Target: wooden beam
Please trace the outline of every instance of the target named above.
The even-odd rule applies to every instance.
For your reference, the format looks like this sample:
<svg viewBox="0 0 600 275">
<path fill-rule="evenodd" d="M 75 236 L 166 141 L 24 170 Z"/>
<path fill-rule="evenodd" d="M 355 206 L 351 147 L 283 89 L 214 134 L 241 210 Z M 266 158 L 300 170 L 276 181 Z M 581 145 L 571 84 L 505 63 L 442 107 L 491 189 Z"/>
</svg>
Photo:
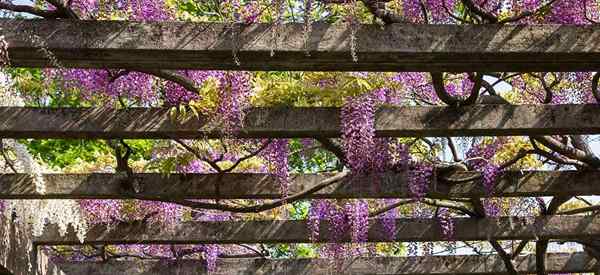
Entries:
<svg viewBox="0 0 600 275">
<path fill-rule="evenodd" d="M 358 63 L 352 60 L 350 52 L 350 31 L 346 25 L 314 24 L 305 49 L 303 24 L 286 24 L 278 29 L 277 43 L 273 44 L 271 25 L 262 24 L 238 25 L 236 31 L 238 39 L 233 40 L 231 24 L 178 22 L 72 21 L 66 20 L 23 20 L 5 19 L 0 22 L 0 34 L 5 36 L 11 61 L 14 66 L 36 67 L 59 66 L 49 61 L 47 51 L 51 52 L 61 66 L 95 68 L 262 70 L 358 71 L 595 71 L 600 69 L 600 45 L 588 42 L 600 37 L 600 30 L 594 26 L 542 25 L 523 26 L 519 25 L 463 25 L 395 24 L 382 27 L 378 25 L 363 25 L 357 30 L 358 46 Z M 236 65 L 233 60 L 232 49 L 236 49 L 241 65 Z M 271 49 L 276 45 L 276 54 L 271 58 Z"/>
<path fill-rule="evenodd" d="M 383 137 L 398 136 L 495 136 L 565 134 L 600 134 L 600 108 L 595 104 L 576 104 L 574 105 L 478 105 L 458 108 L 448 107 L 390 107 L 382 108 L 377 112 L 375 122 L 376 134 Z M 168 109 L 156 108 L 133 108 L 122 110 L 106 108 L 46 108 L 0 107 L 0 136 L 7 138 L 181 138 L 216 137 L 222 135 L 216 127 L 207 125 L 207 118 L 191 118 L 181 122 L 176 122 L 171 119 Z M 338 108 L 254 108 L 249 110 L 242 128 L 238 136 L 244 138 L 340 137 L 340 121 Z"/>
<path fill-rule="evenodd" d="M 159 244 L 230 243 L 308 243 L 310 234 L 306 220 L 292 220 L 286 221 L 278 220 L 276 221 L 234 221 L 212 222 L 184 222 L 171 226 L 162 226 L 140 222 L 124 223 L 113 225 L 95 225 L 90 228 L 84 241 L 88 244 L 143 244 L 152 243 Z M 461 218 L 454 219 L 455 233 L 453 237 L 457 241 L 537 239 L 592 239 L 600 237 L 600 215 L 590 216 L 546 216 L 529 219 L 514 217 L 488 218 L 481 219 Z M 430 219 L 396 219 L 396 241 L 445 241 L 444 236 L 437 221 Z M 45 245 L 80 244 L 77 234 L 71 230 L 62 236 L 56 225 L 49 225 L 41 236 L 35 238 L 34 243 Z M 389 240 L 379 220 L 371 220 L 368 237 L 369 242 L 385 242 Z M 318 242 L 325 242 L 330 239 L 328 222 L 323 222 Z M 350 241 L 350 236 L 342 236 L 343 241 Z"/>
<path fill-rule="evenodd" d="M 126 177 L 116 174 L 44 174 L 45 194 L 37 193 L 31 174 L 4 174 L 0 176 L 0 199 L 161 199 L 279 199 L 281 195 L 278 179 L 272 175 L 247 173 L 243 174 L 233 173 L 220 174 L 172 174 L 168 176 L 160 174 L 135 174 L 134 176 L 142 186 L 141 193 L 134 194 L 122 189 L 122 181 Z M 488 194 L 483 187 L 481 180 L 471 181 L 458 184 L 449 184 L 440 179 L 431 183 L 427 197 L 434 198 L 472 198 L 498 196 L 503 197 L 571 196 L 588 195 L 600 195 L 600 184 L 596 184 L 600 176 L 600 171 L 531 171 L 527 172 L 515 171 L 507 171 L 498 179 L 493 193 Z M 406 176 L 402 174 L 388 173 L 378 178 L 367 177 L 360 179 L 350 176 L 338 183 L 335 183 L 307 196 L 307 199 L 380 198 L 410 198 L 411 194 L 407 187 Z M 292 174 L 289 193 L 293 194 L 313 188 L 335 174 Z M 452 179 L 471 178 L 479 174 L 475 172 L 456 172 L 446 177 Z"/>
<path fill-rule="evenodd" d="M 335 273 L 344 274 L 421 274 L 425 275 L 482 274 L 508 274 L 500 257 L 496 255 L 480 256 L 463 255 L 459 256 L 392 257 L 352 258 L 344 260 L 336 271 L 330 259 L 286 259 L 278 260 L 257 258 L 235 259 L 219 259 L 216 265 L 217 269 L 209 274 L 206 269 L 204 261 L 196 260 L 160 261 L 154 260 L 126 261 L 120 260 L 105 262 L 57 262 L 55 266 L 65 275 L 76 275 L 80 274 L 95 275 L 112 275 L 116 274 L 145 275 L 164 275 L 219 274 L 270 274 L 274 275 L 295 274 L 327 275 Z M 546 255 L 547 271 L 554 273 L 570 273 L 591 272 L 597 269 L 597 261 L 585 252 L 570 253 L 552 253 Z M 513 263 L 520 274 L 535 274 L 535 255 L 530 255 L 516 257 Z"/>
</svg>

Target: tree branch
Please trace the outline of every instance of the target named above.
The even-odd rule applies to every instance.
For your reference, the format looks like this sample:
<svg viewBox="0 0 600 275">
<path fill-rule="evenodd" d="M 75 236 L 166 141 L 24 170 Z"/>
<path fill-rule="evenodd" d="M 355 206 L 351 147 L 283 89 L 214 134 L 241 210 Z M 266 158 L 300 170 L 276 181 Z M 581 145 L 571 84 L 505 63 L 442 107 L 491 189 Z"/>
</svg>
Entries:
<svg viewBox="0 0 600 275">
<path fill-rule="evenodd" d="M 321 143 L 323 148 L 329 151 L 335 155 L 340 161 L 340 162 L 345 163 L 346 159 L 345 153 L 340 145 L 336 143 L 332 140 L 328 138 L 316 137 L 318 138 L 314 138 Z"/>
<path fill-rule="evenodd" d="M 265 149 L 267 148 L 267 146 L 273 141 L 270 139 L 266 140 L 268 141 L 264 141 L 262 145 L 256 150 L 242 157 L 238 158 L 236 162 L 233 165 L 226 169 L 224 169 L 220 172 L 225 173 L 230 172 L 234 170 L 240 163 L 257 155 Z"/>
<path fill-rule="evenodd" d="M 569 158 L 577 160 L 595 168 L 600 167 L 600 159 L 592 155 L 589 155 L 585 152 L 576 148 L 569 147 L 569 146 L 560 142 L 552 137 L 548 136 L 534 136 L 533 139 L 554 151 Z"/>
<path fill-rule="evenodd" d="M 545 260 L 545 256 L 547 249 L 549 241 L 547 240 L 538 240 L 536 243 L 536 249 L 535 247 L 536 257 L 536 274 L 539 275 L 547 275 L 546 271 Z"/>
<path fill-rule="evenodd" d="M 473 3 L 472 0 L 461 0 L 464 6 L 472 12 L 477 15 L 484 21 L 488 23 L 498 23 L 498 18 L 492 14 L 482 9 Z"/>
<path fill-rule="evenodd" d="M 7 10 L 15 12 L 22 12 L 27 13 L 38 16 L 48 19 L 54 19 L 62 17 L 62 14 L 57 10 L 51 11 L 53 10 L 45 10 L 36 8 L 32 6 L 24 5 L 17 5 L 6 2 L 0 2 L 0 9 L 3 10 Z"/>
<path fill-rule="evenodd" d="M 502 259 L 506 269 L 509 274 L 513 275 L 517 275 L 518 273 L 516 270 L 512 261 L 512 257 L 504 250 L 498 241 L 492 240 L 490 241 L 489 241 L 491 245 Z"/>
<path fill-rule="evenodd" d="M 600 94 L 598 90 L 598 86 L 600 79 L 600 72 L 596 72 L 593 76 L 592 81 L 592 86 L 591 84 L 592 89 L 592 93 L 598 104 L 599 102 L 600 104 Z"/>
<path fill-rule="evenodd" d="M 557 215 L 569 215 L 583 213 L 587 212 L 591 212 L 600 211 L 600 205 L 594 205 L 592 206 L 579 208 L 568 210 L 557 212 Z"/>
<path fill-rule="evenodd" d="M 417 202 L 417 200 L 410 199 L 408 200 L 402 200 L 398 202 L 391 204 L 382 208 L 369 213 L 369 217 L 372 218 L 376 217 L 384 213 L 404 205 L 412 203 Z"/>
<path fill-rule="evenodd" d="M 455 145 L 451 137 L 446 137 L 448 142 L 448 145 L 451 151 L 453 158 L 454 162 L 460 162 L 461 160 L 458 155 L 458 153 Z"/>
<path fill-rule="evenodd" d="M 384 3 L 388 1 L 380 0 L 362 0 L 362 1 L 369 11 L 377 18 L 381 19 L 385 24 L 400 23 L 409 23 L 404 18 L 387 10 Z"/>
<path fill-rule="evenodd" d="M 198 88 L 194 82 L 188 78 L 176 72 L 168 70 L 156 70 L 147 69 L 143 70 L 137 70 L 140 72 L 152 75 L 166 80 L 171 81 L 180 85 L 187 90 L 193 93 L 198 93 Z"/>
<path fill-rule="evenodd" d="M 464 206 L 457 204 L 440 201 L 438 201 L 433 199 L 423 198 L 421 202 L 428 205 L 438 207 L 442 207 L 456 210 L 465 214 L 472 217 L 477 216 L 477 214 L 471 210 Z"/>
<path fill-rule="evenodd" d="M 499 24 L 503 24 L 508 23 L 519 21 L 527 17 L 536 15 L 545 10 L 555 3 L 557 1 L 555 0 L 551 0 L 551 1 L 541 6 L 540 7 L 533 11 L 526 11 L 514 16 L 503 19 L 498 21 Z M 584 11 L 585 13 L 585 8 Z"/>
<path fill-rule="evenodd" d="M 530 241 L 524 240 L 522 240 L 517 247 L 513 252 L 511 258 L 514 259 L 519 255 L 529 242 Z"/>
<path fill-rule="evenodd" d="M 70 2 L 66 4 L 61 1 L 63 0 L 45 0 L 49 3 L 56 7 L 56 11 L 63 15 L 64 15 L 64 17 L 77 20 L 80 19 L 78 15 L 68 6 Z"/>
<path fill-rule="evenodd" d="M 482 83 L 483 74 L 478 73 L 473 77 L 474 84 L 471 91 L 469 96 L 465 99 L 459 99 L 451 95 L 446 91 L 443 78 L 443 73 L 439 72 L 430 72 L 431 77 L 435 92 L 439 99 L 443 102 L 448 105 L 457 107 L 475 104 L 479 95 L 479 90 L 481 89 Z"/>
<path fill-rule="evenodd" d="M 149 199 L 151 200 L 177 204 L 196 209 L 202 209 L 217 210 L 238 213 L 257 213 L 276 208 L 305 198 L 309 195 L 319 191 L 331 185 L 344 179 L 349 173 L 348 171 L 343 171 L 330 178 L 323 180 L 318 184 L 308 189 L 287 197 L 267 203 L 253 206 L 244 206 L 244 207 L 220 204 L 200 202 L 185 200 L 175 200 Z"/>
</svg>

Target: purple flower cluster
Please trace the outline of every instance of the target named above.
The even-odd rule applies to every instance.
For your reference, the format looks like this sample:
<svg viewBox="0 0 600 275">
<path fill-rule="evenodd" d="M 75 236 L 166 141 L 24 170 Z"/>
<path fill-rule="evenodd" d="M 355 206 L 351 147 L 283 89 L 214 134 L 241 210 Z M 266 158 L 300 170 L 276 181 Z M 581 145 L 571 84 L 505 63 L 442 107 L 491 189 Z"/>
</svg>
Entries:
<svg viewBox="0 0 600 275">
<path fill-rule="evenodd" d="M 483 184 L 485 189 L 490 195 L 494 189 L 497 178 L 502 174 L 500 167 L 491 162 L 491 160 L 497 151 L 501 148 L 504 143 L 504 139 L 497 139 L 489 144 L 481 144 L 473 146 L 467 151 L 466 156 L 468 160 L 467 164 L 474 169 L 482 173 L 483 179 Z"/>
<path fill-rule="evenodd" d="M 373 98 L 369 96 L 359 96 L 361 97 L 348 98 L 341 110 L 342 128 L 342 135 L 343 147 L 347 162 L 353 172 L 360 174 L 365 174 L 369 172 L 370 166 L 369 156 L 375 155 L 373 150 L 375 146 L 375 129 L 374 125 L 375 107 L 375 102 Z"/>
<path fill-rule="evenodd" d="M 386 234 L 386 236 L 390 242 L 391 241 L 394 240 L 396 236 L 396 226 L 397 210 L 395 209 L 391 209 L 393 210 L 386 211 L 380 221 L 382 221 L 381 222 Z M 386 205 L 390 205 L 395 203 L 398 201 L 394 199 L 385 199 Z"/>
<path fill-rule="evenodd" d="M 336 259 L 342 259 L 349 253 L 362 253 L 361 246 L 368 241 L 369 219 L 369 212 L 368 203 L 363 200 L 348 202 L 342 207 L 325 200 L 313 200 L 309 211 L 307 224 L 311 234 L 309 239 L 313 242 L 320 241 L 320 225 L 321 221 L 329 221 L 328 231 L 329 235 L 328 243 L 321 246 L 319 252 L 322 257 Z M 348 246 L 343 243 L 343 238 L 349 234 L 352 242 L 356 244 L 362 244 L 353 250 Z"/>
<path fill-rule="evenodd" d="M 439 208 L 436 217 L 439 223 L 443 235 L 446 240 L 452 240 L 454 237 L 454 231 L 455 229 L 453 220 L 450 215 L 449 210 L 446 208 Z"/>
<path fill-rule="evenodd" d="M 414 163 L 408 172 L 408 186 L 412 196 L 416 199 L 422 199 L 427 194 L 429 185 L 433 175 L 433 167 L 426 163 Z"/>
<path fill-rule="evenodd" d="M 391 164 L 391 156 L 389 152 L 389 140 L 385 138 L 376 138 L 374 123 L 376 107 L 375 106 L 378 102 L 377 93 L 370 93 L 361 96 L 348 98 L 341 111 L 342 129 L 342 143 L 346 158 L 346 162 L 350 167 L 353 173 L 360 175 L 366 175 L 370 173 L 380 173 L 385 171 Z"/>
<path fill-rule="evenodd" d="M 493 199 L 483 199 L 483 204 L 486 216 L 491 217 L 500 217 L 501 207 L 498 201 Z"/>
<path fill-rule="evenodd" d="M 182 104 L 188 104 L 190 101 L 199 99 L 200 97 L 197 91 L 190 91 L 182 86 L 176 83 L 171 81 L 167 81 L 164 88 L 165 94 L 165 100 L 167 105 L 174 106 Z M 210 77 L 217 76 L 217 77 L 221 75 L 219 72 L 209 71 L 179 71 L 179 73 L 192 81 L 199 87 Z"/>
<path fill-rule="evenodd" d="M 275 139 L 263 150 L 262 154 L 268 163 L 268 167 L 271 172 L 276 175 L 279 181 L 282 194 L 282 197 L 287 197 L 290 180 L 288 165 L 289 149 L 289 139 Z"/>
<path fill-rule="evenodd" d="M 152 222 L 162 223 L 168 225 L 172 225 L 176 224 L 182 220 L 184 209 L 181 205 L 170 203 L 151 201 L 145 201 L 141 200 L 143 201 L 138 201 L 136 209 L 136 217 L 142 218 L 150 216 L 149 221 Z"/>
<path fill-rule="evenodd" d="M 216 271 L 216 262 L 218 258 L 220 251 L 220 249 L 218 245 L 205 245 L 203 246 L 204 250 L 204 257 L 206 261 L 207 265 L 207 271 L 212 272 Z"/>
<path fill-rule="evenodd" d="M 359 200 L 354 203 L 347 203 L 345 206 L 345 212 L 349 215 L 351 231 L 351 238 L 352 242 L 357 243 L 362 243 L 367 242 L 368 236 L 369 223 L 368 221 L 369 215 L 369 211 L 367 202 L 363 200 Z"/>
<path fill-rule="evenodd" d="M 244 112 L 249 105 L 249 100 L 252 94 L 252 90 L 250 86 L 250 74 L 245 72 L 228 72 L 223 74 L 219 82 L 220 84 L 219 88 L 220 92 L 219 103 L 217 107 L 216 114 L 218 114 L 223 122 L 223 126 L 226 130 L 234 132 L 240 129 L 243 125 Z"/>
<path fill-rule="evenodd" d="M 114 100 L 121 96 L 131 100 L 137 101 L 143 104 L 149 104 L 155 102 L 158 97 L 154 91 L 155 82 L 152 76 L 143 73 L 135 72 L 124 73 L 123 75 L 115 76 L 121 72 L 110 72 L 106 70 L 96 69 L 68 69 L 66 70 L 45 70 L 46 77 L 50 79 L 62 80 L 63 87 L 69 89 L 77 89 L 81 94 L 84 99 L 91 99 L 98 96 Z"/>
<path fill-rule="evenodd" d="M 163 0 L 130 0 L 129 2 L 130 6 L 129 7 L 131 12 L 130 19 L 140 21 L 165 21 L 171 19 L 172 15 L 169 13 Z"/>
<path fill-rule="evenodd" d="M 243 23 L 248 24 L 253 23 L 257 23 L 259 18 L 264 10 L 259 5 L 259 1 L 244 1 L 245 3 L 239 0 L 223 0 L 219 2 L 222 8 L 222 9 L 230 13 L 234 22 L 239 23 Z"/>
<path fill-rule="evenodd" d="M 312 200 L 308 215 L 308 227 L 310 231 L 310 238 L 311 242 L 317 242 L 319 238 L 320 230 L 320 221 L 325 219 L 328 215 L 329 210 L 330 206 L 328 201 L 324 200 Z"/>
<path fill-rule="evenodd" d="M 116 200 L 99 200 L 88 199 L 84 200 L 80 200 L 80 206 L 85 215 L 88 219 L 88 222 L 92 224 L 110 224 L 121 220 L 122 201 Z"/>
<path fill-rule="evenodd" d="M 487 163 L 482 169 L 483 183 L 484 188 L 487 193 L 487 194 L 491 194 L 494 190 L 495 185 L 498 177 L 502 174 L 502 172 L 499 166 L 491 163 Z"/>
</svg>

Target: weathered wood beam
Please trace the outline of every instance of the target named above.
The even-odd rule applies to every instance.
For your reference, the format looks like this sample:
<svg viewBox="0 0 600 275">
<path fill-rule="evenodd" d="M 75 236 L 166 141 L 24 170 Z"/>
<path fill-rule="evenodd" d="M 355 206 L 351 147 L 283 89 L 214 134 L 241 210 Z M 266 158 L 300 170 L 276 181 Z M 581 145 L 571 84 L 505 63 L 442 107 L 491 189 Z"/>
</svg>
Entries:
<svg viewBox="0 0 600 275">
<path fill-rule="evenodd" d="M 268 174 L 238 173 L 221 174 L 172 174 L 168 176 L 160 174 L 133 174 L 142 187 L 140 193 L 134 194 L 122 189 L 122 182 L 126 177 L 116 174 L 44 174 L 45 194 L 37 193 L 31 174 L 0 174 L 0 199 L 158 199 L 277 199 L 282 197 L 277 177 Z M 431 183 L 427 197 L 434 198 L 458 198 L 499 196 L 504 197 L 570 196 L 589 195 L 600 195 L 600 184 L 596 184 L 600 176 L 600 171 L 530 171 L 526 172 L 516 171 L 506 171 L 498 180 L 492 193 L 487 193 L 480 180 L 466 182 L 458 184 L 450 184 L 440 179 Z M 360 179 L 350 176 L 340 182 L 328 186 L 317 192 L 308 195 L 306 199 L 377 198 L 410 198 L 411 194 L 407 187 L 406 176 L 402 174 L 388 173 L 378 178 L 367 177 Z M 292 174 L 289 193 L 293 194 L 313 188 L 335 174 Z M 479 174 L 475 172 L 456 172 L 445 177 L 455 180 L 463 178 L 471 178 Z"/>
<path fill-rule="evenodd" d="M 463 274 L 507 274 L 501 259 L 498 255 L 481 256 L 464 255 L 458 256 L 399 257 L 351 258 L 343 261 L 336 270 L 330 260 L 324 259 L 291 259 L 275 260 L 258 258 L 242 259 L 219 259 L 216 264 L 217 270 L 208 273 L 205 267 L 205 262 L 198 260 L 181 260 L 170 262 L 152 260 L 130 261 L 88 262 L 57 262 L 55 267 L 65 275 L 112 275 L 116 274 L 145 275 L 160 275 L 225 274 L 270 274 L 274 275 L 295 274 L 305 274 L 326 275 L 335 273 L 344 274 L 432 274 L 444 275 Z M 585 253 L 552 253 L 546 255 L 547 271 L 554 273 L 570 273 L 591 272 L 597 269 L 597 261 Z M 535 255 L 530 255 L 515 257 L 514 263 L 516 270 L 521 274 L 535 274 Z"/>
<path fill-rule="evenodd" d="M 352 60 L 350 52 L 350 31 L 346 25 L 314 24 L 306 49 L 304 41 L 303 24 L 285 24 L 278 29 L 277 42 L 273 43 L 271 25 L 261 24 L 239 25 L 235 28 L 237 39 L 232 39 L 232 29 L 229 24 L 176 22 L 151 22 L 40 20 L 24 20 L 4 19 L 0 24 L 0 34 L 5 36 L 11 61 L 14 66 L 37 67 L 55 66 L 97 68 L 166 69 L 282 70 L 337 71 L 596 71 L 600 69 L 600 45 L 590 42 L 600 38 L 600 30 L 594 26 L 540 25 L 525 26 L 519 25 L 417 25 L 395 24 L 383 27 L 376 25 L 363 25 L 357 30 L 358 46 L 358 63 Z M 234 64 L 232 52 L 236 49 L 241 65 Z M 46 52 L 51 52 L 60 65 L 50 62 Z M 271 57 L 271 48 L 277 49 L 275 56 Z"/>
<path fill-rule="evenodd" d="M 600 134 L 600 108 L 596 105 L 576 104 L 578 105 L 477 105 L 458 108 L 448 107 L 388 107 L 380 109 L 376 115 L 375 127 L 377 136 L 493 136 L 564 134 Z M 120 110 L 105 108 L 46 108 L 0 107 L 0 136 L 7 138 L 192 138 L 222 136 L 217 127 L 207 125 L 207 118 L 191 118 L 177 123 L 170 117 L 168 109 L 156 108 L 135 108 Z M 246 116 L 244 126 L 237 136 L 246 138 L 340 137 L 340 121 L 338 108 L 252 108 Z"/>
<path fill-rule="evenodd" d="M 277 221 L 235 221 L 213 222 L 184 222 L 168 227 L 140 222 L 122 223 L 115 225 L 95 225 L 90 228 L 83 243 L 92 244 L 143 244 L 147 243 L 164 244 L 219 243 L 308 243 L 310 234 L 306 221 L 301 220 Z M 479 219 L 461 218 L 455 219 L 455 230 L 454 239 L 459 241 L 537 239 L 592 239 L 600 237 L 600 215 L 590 216 L 546 216 L 529 219 L 514 217 L 488 218 Z M 445 241 L 444 236 L 437 221 L 430 219 L 396 219 L 396 241 Z M 81 243 L 72 229 L 62 237 L 55 225 L 49 225 L 41 236 L 35 238 L 35 244 L 69 244 L 76 245 Z M 385 242 L 389 240 L 379 220 L 371 220 L 368 237 L 369 242 Z M 325 242 L 330 239 L 328 222 L 323 222 L 318 242 Z M 342 236 L 343 241 L 349 241 L 351 236 Z"/>
</svg>

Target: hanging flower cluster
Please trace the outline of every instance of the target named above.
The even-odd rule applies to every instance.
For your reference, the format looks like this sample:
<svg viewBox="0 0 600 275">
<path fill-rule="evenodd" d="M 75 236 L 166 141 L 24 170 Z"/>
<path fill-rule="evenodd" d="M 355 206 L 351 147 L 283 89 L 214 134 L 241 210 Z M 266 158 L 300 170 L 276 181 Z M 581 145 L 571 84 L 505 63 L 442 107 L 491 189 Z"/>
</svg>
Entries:
<svg viewBox="0 0 600 275">
<path fill-rule="evenodd" d="M 504 139 L 497 139 L 488 144 L 481 144 L 473 146 L 467 151 L 466 156 L 468 160 L 467 164 L 477 171 L 481 172 L 483 177 L 483 184 L 486 191 L 489 195 L 493 192 L 497 178 L 502 172 L 499 166 L 493 163 L 491 160 L 497 151 L 501 148 L 504 143 Z"/>
</svg>

